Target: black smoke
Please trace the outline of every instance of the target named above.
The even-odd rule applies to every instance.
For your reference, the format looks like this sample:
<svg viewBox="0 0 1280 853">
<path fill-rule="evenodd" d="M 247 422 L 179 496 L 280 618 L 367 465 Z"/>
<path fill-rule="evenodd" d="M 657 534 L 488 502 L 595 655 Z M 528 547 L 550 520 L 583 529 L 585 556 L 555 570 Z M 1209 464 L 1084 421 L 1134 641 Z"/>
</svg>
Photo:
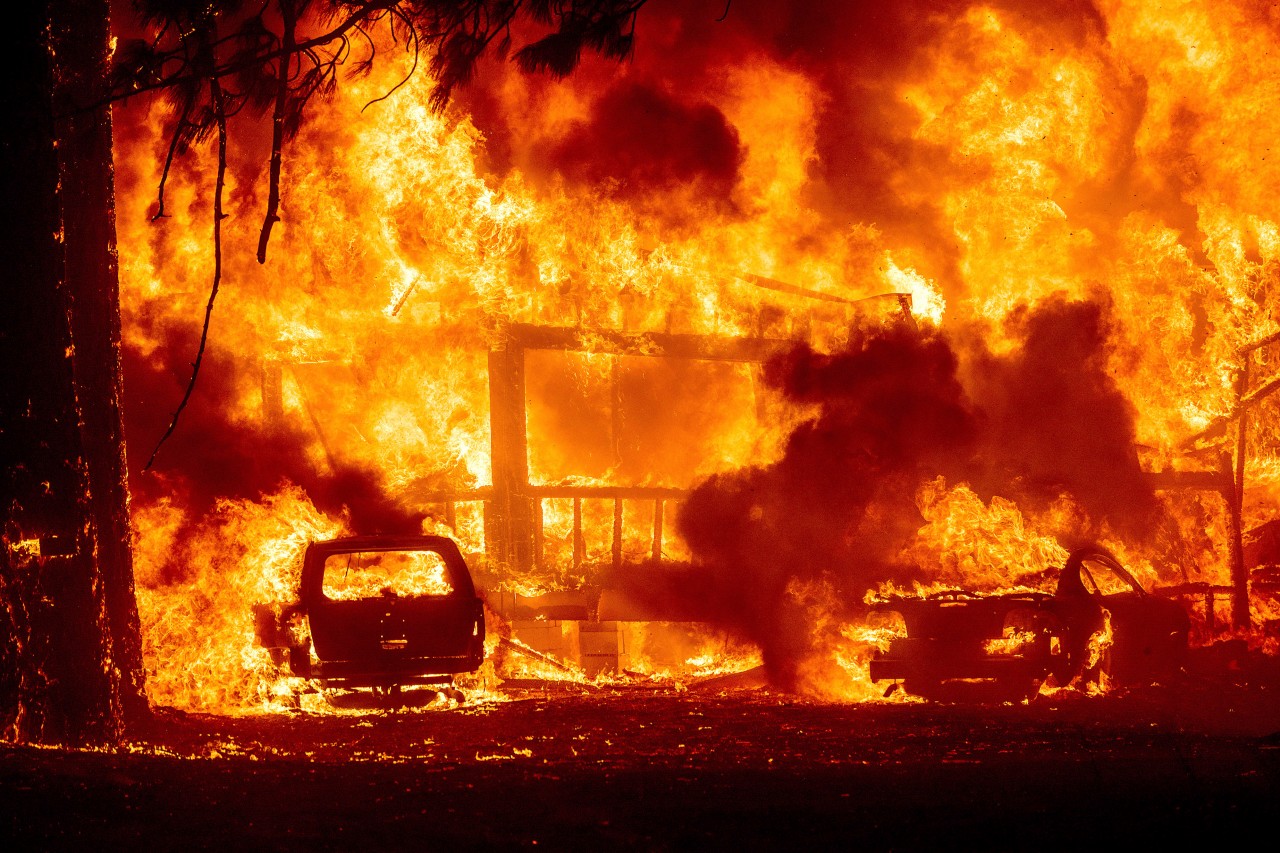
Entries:
<svg viewBox="0 0 1280 853">
<path fill-rule="evenodd" d="M 843 352 L 826 355 L 802 345 L 767 364 L 765 380 L 786 400 L 815 410 L 790 436 L 779 461 L 711 477 L 697 487 L 678 515 L 678 525 L 693 554 L 693 567 L 672 577 L 633 572 L 630 591 L 653 605 L 686 617 L 709 620 L 760 645 L 772 680 L 781 687 L 794 687 L 798 665 L 811 652 L 812 624 L 795 591 L 820 581 L 852 615 L 868 591 L 884 580 L 927 579 L 928 570 L 901 561 L 900 555 L 924 522 L 915 501 L 921 486 L 942 476 L 951 484 L 970 483 L 986 500 L 997 495 L 1017 501 L 1032 518 L 1065 495 L 1077 506 L 1082 539 L 1108 530 L 1135 538 L 1150 535 L 1159 522 L 1160 506 L 1138 463 L 1132 410 L 1109 373 L 1109 311 L 1106 303 L 1057 297 L 1014 313 L 1006 330 L 1018 343 L 1008 354 L 995 354 L 972 328 L 957 334 L 899 324 L 872 329 L 858 336 Z"/>
</svg>

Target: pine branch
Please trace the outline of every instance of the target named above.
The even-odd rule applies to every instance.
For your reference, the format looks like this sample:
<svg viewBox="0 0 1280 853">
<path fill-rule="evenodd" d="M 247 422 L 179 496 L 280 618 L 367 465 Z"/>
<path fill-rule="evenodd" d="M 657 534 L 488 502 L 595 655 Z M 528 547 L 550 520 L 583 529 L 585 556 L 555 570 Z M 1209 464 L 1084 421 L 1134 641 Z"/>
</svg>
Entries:
<svg viewBox="0 0 1280 853">
<path fill-rule="evenodd" d="M 159 184 L 157 196 L 158 202 L 157 213 L 151 218 L 153 222 L 165 216 L 164 206 L 166 186 L 180 141 L 192 107 L 192 100 L 184 99 L 182 110 L 173 131 Z"/>
<path fill-rule="evenodd" d="M 280 183 L 283 145 L 289 92 L 290 70 L 296 48 L 296 10 L 291 0 L 281 0 L 280 7 L 283 19 L 283 32 L 281 40 L 283 55 L 279 60 L 277 89 L 273 118 L 272 150 L 269 171 L 269 194 L 266 212 L 260 234 L 257 253 L 258 264 L 265 264 L 267 247 L 274 224 L 279 221 Z"/>
<path fill-rule="evenodd" d="M 144 475 L 152 466 L 161 448 L 175 431 L 181 415 L 191 399 L 204 358 L 211 324 L 212 313 L 222 278 L 222 222 L 225 217 L 222 206 L 227 165 L 227 125 L 224 96 L 218 77 L 209 79 L 210 94 L 218 132 L 218 164 L 215 184 L 213 233 L 214 245 L 214 274 L 196 357 L 192 365 L 192 373 L 184 394 L 167 429 L 158 442 L 142 471 Z"/>
<path fill-rule="evenodd" d="M 237 57 L 230 62 L 215 66 L 212 70 L 192 69 L 189 62 L 183 62 L 179 72 L 172 75 L 157 75 L 153 81 L 124 91 L 113 92 L 102 100 L 89 105 L 85 109 L 96 109 L 137 95 L 164 90 L 187 83 L 199 82 L 212 78 L 223 78 L 244 72 L 279 59 L 289 53 L 281 47 L 263 53 Z M 345 36 L 351 29 L 376 18 L 394 7 L 400 6 L 404 0 L 379 0 L 365 3 L 336 26 L 326 32 L 298 43 L 293 47 L 293 53 L 325 46 Z"/>
</svg>

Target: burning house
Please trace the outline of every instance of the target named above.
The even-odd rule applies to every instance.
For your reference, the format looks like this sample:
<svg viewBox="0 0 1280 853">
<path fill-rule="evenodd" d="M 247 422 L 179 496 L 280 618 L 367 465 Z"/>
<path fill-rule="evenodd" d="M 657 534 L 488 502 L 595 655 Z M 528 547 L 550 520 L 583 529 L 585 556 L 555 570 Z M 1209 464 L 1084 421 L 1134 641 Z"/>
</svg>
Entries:
<svg viewBox="0 0 1280 853">
<path fill-rule="evenodd" d="M 448 535 L 465 553 L 514 668 L 543 656 L 575 670 L 685 675 L 717 657 L 763 663 L 775 685 L 837 699 L 880 697 L 867 665 L 886 641 L 867 619 L 871 600 L 960 588 L 974 594 L 1050 593 L 1070 550 L 1088 542 L 1107 547 L 1143 586 L 1185 603 L 1200 645 L 1231 634 L 1261 646 L 1274 602 L 1249 590 L 1250 570 L 1271 560 L 1242 546 L 1277 512 L 1275 456 L 1272 167 L 1254 126 L 1270 93 L 1266 25 L 1247 9 L 1058 3 L 1044 16 L 1014 3 L 906 4 L 876 18 L 862 8 L 785 11 L 735 3 L 727 16 L 655 5 L 644 48 L 623 65 L 590 58 L 568 79 L 531 76 L 494 61 L 441 112 L 432 83 L 387 31 L 370 30 L 377 62 L 312 105 L 284 152 L 279 211 L 265 265 L 254 257 L 265 202 L 268 122 L 246 110 L 232 117 L 222 230 L 221 285 L 200 382 L 174 433 L 145 474 L 141 463 L 181 397 L 214 269 L 207 223 L 216 170 L 198 156 L 169 160 L 171 106 L 136 98 L 115 109 L 117 199 L 137 576 L 152 699 L 185 708 L 267 707 L 288 691 L 253 638 L 251 607 L 293 601 L 306 543 L 346 535 Z M 1222 93 L 1194 105 L 1188 92 Z"/>
<path fill-rule="evenodd" d="M 0 567 L 0 844 L 20 848 L 549 846 L 568 849 L 1012 848 L 1245 844 L 1272 831 L 1280 777 L 1280 480 L 1279 167 L 1271 153 L 1280 17 L 1251 1 L 924 0 L 887 4 L 631 0 L 119 3 L 50 0 L 14 7 L 20 61 L 3 171 L 24 214 L 3 236 L 16 261 L 0 332 L 0 427 L 6 506 Z"/>
</svg>

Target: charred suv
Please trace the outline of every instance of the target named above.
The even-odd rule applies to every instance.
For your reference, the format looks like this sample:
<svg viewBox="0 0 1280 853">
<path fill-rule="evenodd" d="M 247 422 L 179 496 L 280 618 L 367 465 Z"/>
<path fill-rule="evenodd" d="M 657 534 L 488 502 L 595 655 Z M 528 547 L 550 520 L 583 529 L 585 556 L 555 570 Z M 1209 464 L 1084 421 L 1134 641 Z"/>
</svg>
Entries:
<svg viewBox="0 0 1280 853">
<path fill-rule="evenodd" d="M 1060 572 L 1055 593 L 976 594 L 958 590 L 922 598 L 897 596 L 872 604 L 873 611 L 898 613 L 906 627 L 906 636 L 892 640 L 887 650 L 876 655 L 870 663 L 870 679 L 900 681 L 906 692 L 932 699 L 1013 700 L 1033 697 L 1047 679 L 1061 686 L 1082 680 L 1127 685 L 1148 684 L 1170 680 L 1183 670 L 1188 655 L 1189 616 L 1179 603 L 1150 595 L 1110 553 L 1096 546 L 1073 551 Z"/>
<path fill-rule="evenodd" d="M 348 537 L 312 543 L 305 552 L 298 601 L 280 613 L 262 606 L 254 608 L 258 642 L 271 650 L 278 665 L 287 662 L 292 674 L 315 681 L 322 687 L 372 687 L 381 689 L 450 681 L 454 674 L 475 671 L 482 663 L 485 630 L 483 606 L 461 553 L 453 540 L 439 536 Z"/>
</svg>

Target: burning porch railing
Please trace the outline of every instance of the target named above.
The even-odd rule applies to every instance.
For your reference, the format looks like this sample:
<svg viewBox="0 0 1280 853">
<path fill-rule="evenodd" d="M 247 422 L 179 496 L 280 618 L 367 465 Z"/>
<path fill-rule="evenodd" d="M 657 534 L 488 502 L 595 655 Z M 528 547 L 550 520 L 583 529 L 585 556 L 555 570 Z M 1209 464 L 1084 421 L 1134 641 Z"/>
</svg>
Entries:
<svg viewBox="0 0 1280 853">
<path fill-rule="evenodd" d="M 663 559 L 663 546 L 666 524 L 666 505 L 686 499 L 690 491 L 684 489 L 652 487 L 579 486 L 530 486 L 524 497 L 532 500 L 534 509 L 533 540 L 533 563 L 536 568 L 543 569 L 545 560 L 544 547 L 545 538 L 543 512 L 544 500 L 551 498 L 571 499 L 573 508 L 572 523 L 572 566 L 575 572 L 581 570 L 586 560 L 586 543 L 583 531 L 583 500 L 602 499 L 613 503 L 610 565 L 616 569 L 623 565 L 623 551 L 625 502 L 652 502 L 653 508 L 652 540 L 649 551 L 651 562 L 660 563 Z"/>
<path fill-rule="evenodd" d="M 574 501 L 573 558 L 575 568 L 582 566 L 585 551 L 582 534 L 582 501 L 588 499 L 613 500 L 612 564 L 621 566 L 624 513 L 624 501 L 654 501 L 654 534 L 650 553 L 657 562 L 661 560 L 667 502 L 686 498 L 687 490 L 675 488 L 599 485 L 538 485 L 530 482 L 525 385 L 525 355 L 528 350 L 547 350 L 620 356 L 627 355 L 759 364 L 792 342 L 783 339 L 652 333 L 632 333 L 514 324 L 506 328 L 503 342 L 488 353 L 493 489 L 486 511 L 486 549 L 490 560 L 522 576 L 541 565 L 543 544 L 542 501 L 549 498 L 565 498 Z M 612 379 L 615 414 L 618 396 L 616 370 Z"/>
<path fill-rule="evenodd" d="M 529 485 L 526 490 L 512 497 L 529 503 L 531 507 L 532 567 L 539 569 L 546 568 L 544 502 L 550 499 L 572 500 L 572 568 L 578 572 L 588 563 L 583 514 L 583 501 L 602 500 L 613 504 L 609 565 L 618 569 L 623 563 L 624 520 L 626 503 L 651 503 L 653 508 L 652 538 L 648 552 L 653 562 L 662 562 L 670 515 L 667 508 L 686 499 L 690 492 L 686 489 L 658 487 L 592 486 L 557 485 L 550 486 Z M 481 504 L 487 528 L 492 516 L 493 489 L 487 487 L 467 491 L 417 493 L 413 495 L 415 502 L 438 509 L 438 516 L 456 534 L 459 530 L 459 506 Z"/>
</svg>

